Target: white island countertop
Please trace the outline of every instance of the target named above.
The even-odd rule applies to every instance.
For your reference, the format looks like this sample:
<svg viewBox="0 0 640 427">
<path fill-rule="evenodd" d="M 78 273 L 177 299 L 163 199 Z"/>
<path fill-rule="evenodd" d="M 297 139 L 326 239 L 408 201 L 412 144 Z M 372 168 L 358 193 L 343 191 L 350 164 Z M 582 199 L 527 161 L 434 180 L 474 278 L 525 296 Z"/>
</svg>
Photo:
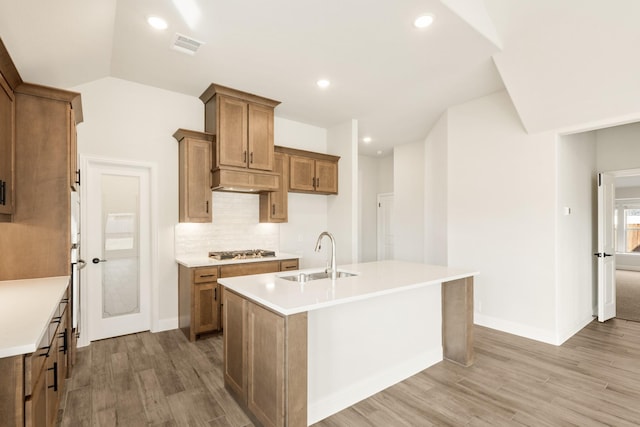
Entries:
<svg viewBox="0 0 640 427">
<path fill-rule="evenodd" d="M 219 266 L 223 265 L 258 262 L 275 261 L 290 259 L 301 259 L 300 255 L 279 252 L 275 256 L 255 258 L 239 259 L 233 259 L 219 260 L 211 258 L 206 255 L 185 255 L 176 257 L 176 262 L 188 268 L 199 267 Z"/>
<path fill-rule="evenodd" d="M 399 261 L 376 261 L 378 262 L 363 263 L 339 266 L 337 270 L 358 273 L 354 276 L 339 278 L 334 282 L 330 279 L 322 279 L 310 281 L 302 284 L 280 278 L 297 273 L 292 271 L 226 278 L 219 278 L 218 282 L 237 293 L 269 308 L 283 315 L 290 315 L 398 292 L 418 287 L 432 285 L 477 275 L 478 271 Z M 297 271 L 306 273 L 323 270 L 317 268 Z"/>
<path fill-rule="evenodd" d="M 69 283 L 70 276 L 60 276 L 56 277 L 5 281 L 0 281 L 0 358 L 8 357 L 35 352 L 48 327 L 49 323 L 59 304 Z"/>
</svg>

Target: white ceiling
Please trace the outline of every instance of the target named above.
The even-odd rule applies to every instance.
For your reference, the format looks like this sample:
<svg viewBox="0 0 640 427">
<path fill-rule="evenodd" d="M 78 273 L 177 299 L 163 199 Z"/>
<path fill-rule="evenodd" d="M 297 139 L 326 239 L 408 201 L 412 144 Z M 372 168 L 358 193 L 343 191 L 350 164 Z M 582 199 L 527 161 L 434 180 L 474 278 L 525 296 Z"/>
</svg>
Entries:
<svg viewBox="0 0 640 427">
<path fill-rule="evenodd" d="M 640 114 L 640 55 L 635 54 L 640 41 L 640 3 L 636 0 L 409 0 L 378 2 L 367 0 L 236 0 L 232 1 L 214 0 L 0 0 L 0 34 L 25 81 L 68 88 L 109 75 L 198 97 L 213 82 L 282 101 L 275 112 L 278 116 L 325 127 L 357 118 L 360 136 L 372 136 L 373 143 L 359 146 L 362 154 L 389 153 L 391 146 L 423 140 L 435 122 L 448 107 L 507 88 L 526 130 L 543 131 Z M 168 49 L 176 31 L 206 43 L 194 57 Z M 425 31 L 412 28 L 412 20 L 421 12 L 435 15 L 435 23 Z M 153 13 L 169 20 L 169 28 L 163 32 L 151 29 L 144 20 Z M 322 91 L 314 85 L 318 78 L 330 78 L 332 86 Z M 197 13 L 192 17 L 177 8 L 190 4 Z"/>
</svg>

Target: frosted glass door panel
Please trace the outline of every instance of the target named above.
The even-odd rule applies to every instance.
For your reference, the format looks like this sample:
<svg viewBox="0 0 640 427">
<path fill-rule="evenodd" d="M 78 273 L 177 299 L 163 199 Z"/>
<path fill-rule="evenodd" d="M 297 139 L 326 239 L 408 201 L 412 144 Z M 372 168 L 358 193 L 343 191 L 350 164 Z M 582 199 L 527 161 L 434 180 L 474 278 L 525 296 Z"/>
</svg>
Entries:
<svg viewBox="0 0 640 427">
<path fill-rule="evenodd" d="M 103 241 L 102 286 L 102 318 L 107 318 L 132 314 L 140 312 L 140 287 L 139 226 L 140 178 L 136 176 L 108 175 L 104 174 L 102 178 L 102 225 Z"/>
</svg>

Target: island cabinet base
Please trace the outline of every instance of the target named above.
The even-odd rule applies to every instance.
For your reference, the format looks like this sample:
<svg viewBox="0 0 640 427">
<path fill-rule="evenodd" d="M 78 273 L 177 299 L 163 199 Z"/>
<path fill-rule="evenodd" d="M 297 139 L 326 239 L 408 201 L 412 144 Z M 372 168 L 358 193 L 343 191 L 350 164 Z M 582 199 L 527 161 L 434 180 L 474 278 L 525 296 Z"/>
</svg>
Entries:
<svg viewBox="0 0 640 427">
<path fill-rule="evenodd" d="M 232 291 L 225 290 L 223 305 L 224 322 L 226 326 L 224 337 L 224 374 L 225 386 L 242 406 L 256 424 L 264 426 L 307 426 L 307 312 L 288 316 L 282 316 L 240 296 Z"/>
<path fill-rule="evenodd" d="M 466 367 L 471 366 L 474 362 L 473 339 L 473 276 L 442 283 L 442 313 L 443 355 L 445 359 L 452 361 Z"/>
</svg>

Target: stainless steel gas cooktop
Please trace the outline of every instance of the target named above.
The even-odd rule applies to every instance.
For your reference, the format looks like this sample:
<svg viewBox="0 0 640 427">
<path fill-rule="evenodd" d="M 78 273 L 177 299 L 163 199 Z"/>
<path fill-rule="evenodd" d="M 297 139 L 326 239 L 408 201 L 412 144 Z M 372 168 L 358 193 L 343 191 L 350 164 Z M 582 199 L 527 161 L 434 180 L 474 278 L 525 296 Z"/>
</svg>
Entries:
<svg viewBox="0 0 640 427">
<path fill-rule="evenodd" d="M 255 258 L 272 257 L 276 255 L 274 251 L 258 249 L 250 249 L 248 250 L 224 251 L 215 251 L 209 252 L 209 257 L 220 260 L 235 259 L 248 259 Z"/>
</svg>

